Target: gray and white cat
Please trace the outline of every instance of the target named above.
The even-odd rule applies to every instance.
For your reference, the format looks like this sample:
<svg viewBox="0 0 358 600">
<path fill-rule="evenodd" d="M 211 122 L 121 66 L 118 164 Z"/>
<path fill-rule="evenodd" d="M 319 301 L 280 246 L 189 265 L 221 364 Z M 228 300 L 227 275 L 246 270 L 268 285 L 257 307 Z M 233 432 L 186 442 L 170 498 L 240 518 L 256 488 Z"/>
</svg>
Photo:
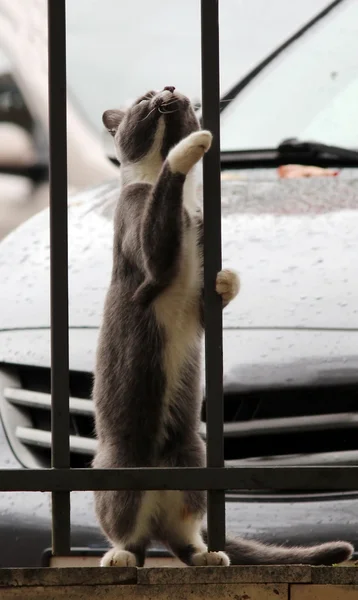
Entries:
<svg viewBox="0 0 358 600">
<path fill-rule="evenodd" d="M 194 167 L 211 145 L 211 132 L 201 130 L 193 109 L 187 98 L 169 86 L 159 93 L 152 91 L 141 97 L 126 111 L 110 110 L 104 113 L 103 122 L 114 138 L 116 151 L 121 164 L 122 188 L 115 215 L 112 277 L 106 299 L 98 346 L 93 395 L 95 406 L 98 447 L 93 463 L 96 468 L 147 467 L 205 467 L 205 446 L 199 434 L 200 414 L 202 401 L 200 384 L 201 346 L 203 331 L 203 223 L 197 195 Z M 160 540 L 187 565 L 214 565 L 272 563 L 296 563 L 333 564 L 349 558 L 354 550 L 349 543 L 333 542 L 310 548 L 283 548 L 241 539 L 227 541 L 224 552 L 208 552 L 202 525 L 206 507 L 206 494 L 201 491 L 96 491 L 95 496 L 96 512 L 103 530 L 114 547 L 102 557 L 101 566 L 143 566 L 146 548 L 152 540 Z M 216 289 L 225 307 L 239 292 L 239 279 L 233 271 L 223 270 L 217 275 Z"/>
</svg>

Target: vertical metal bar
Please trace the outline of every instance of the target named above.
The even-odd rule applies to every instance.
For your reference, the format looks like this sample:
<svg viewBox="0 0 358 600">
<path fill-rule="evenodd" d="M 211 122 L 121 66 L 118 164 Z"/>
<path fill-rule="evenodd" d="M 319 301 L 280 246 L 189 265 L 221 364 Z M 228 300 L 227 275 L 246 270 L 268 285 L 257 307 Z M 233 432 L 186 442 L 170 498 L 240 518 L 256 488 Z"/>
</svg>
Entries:
<svg viewBox="0 0 358 600">
<path fill-rule="evenodd" d="M 69 438 L 69 359 L 68 336 L 68 259 L 67 236 L 67 129 L 66 106 L 67 99 L 66 88 L 66 21 L 65 0 L 48 0 L 48 53 L 49 75 L 49 129 L 50 151 L 50 234 L 51 256 L 51 341 L 52 449 L 52 467 L 60 469 L 70 467 Z M 54 554 L 65 555 L 69 553 L 70 547 L 70 492 L 54 492 L 52 496 L 52 545 Z"/>
<path fill-rule="evenodd" d="M 215 293 L 216 276 L 221 268 L 221 187 L 220 164 L 220 115 L 219 111 L 220 93 L 219 52 L 219 13 L 218 0 L 201 0 L 202 88 L 202 103 L 203 127 L 213 133 L 213 143 L 210 152 L 205 155 L 203 163 L 204 205 L 204 268 L 205 290 L 205 347 L 206 381 L 207 433 L 207 467 L 224 467 L 223 421 L 223 383 L 222 354 L 222 299 Z M 225 491 L 208 491 L 208 540 L 209 550 L 223 550 L 225 543 Z"/>
</svg>

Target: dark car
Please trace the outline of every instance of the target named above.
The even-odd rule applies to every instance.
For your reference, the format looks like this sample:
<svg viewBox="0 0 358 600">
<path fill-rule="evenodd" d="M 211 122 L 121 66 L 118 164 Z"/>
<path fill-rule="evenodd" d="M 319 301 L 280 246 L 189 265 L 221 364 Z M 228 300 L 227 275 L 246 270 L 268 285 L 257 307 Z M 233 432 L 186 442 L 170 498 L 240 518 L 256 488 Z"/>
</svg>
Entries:
<svg viewBox="0 0 358 600">
<path fill-rule="evenodd" d="M 243 289 L 224 314 L 225 457 L 228 464 L 358 464 L 358 291 L 356 271 L 358 216 L 358 154 L 354 151 L 357 96 L 358 4 L 352 0 L 337 2 L 309 27 L 225 95 L 222 106 L 222 210 L 223 264 L 239 269 Z M 49 246 L 48 213 L 44 210 L 10 234 L 0 245 L 0 362 L 0 468 L 50 467 L 50 377 Z M 69 198 L 70 369 L 71 467 L 89 467 L 96 442 L 93 435 L 92 376 L 98 329 L 111 267 L 112 219 L 118 192 L 117 179 Z M 301 493 L 298 482 L 297 492 L 228 492 L 227 497 L 227 531 L 276 543 L 305 544 L 344 538 L 358 546 L 358 493 Z M 40 493 L 0 493 L 1 566 L 38 566 L 50 541 L 50 496 Z M 79 564 L 85 555 L 98 555 L 105 545 L 94 516 L 91 493 L 71 493 L 72 542 Z M 324 171 L 313 177 L 282 178 L 276 167 L 292 162 L 338 167 L 338 174 Z M 202 429 L 205 437 L 205 403 Z"/>
</svg>

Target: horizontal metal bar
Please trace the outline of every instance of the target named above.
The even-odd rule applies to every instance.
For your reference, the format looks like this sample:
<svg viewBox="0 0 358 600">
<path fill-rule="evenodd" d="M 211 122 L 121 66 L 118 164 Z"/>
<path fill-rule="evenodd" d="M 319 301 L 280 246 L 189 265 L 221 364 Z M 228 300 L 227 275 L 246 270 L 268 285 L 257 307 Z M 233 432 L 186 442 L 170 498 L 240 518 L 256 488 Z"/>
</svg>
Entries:
<svg viewBox="0 0 358 600">
<path fill-rule="evenodd" d="M 225 423 L 224 428 L 224 435 L 225 439 L 230 438 L 245 437 L 292 433 L 303 433 L 317 431 L 344 429 L 358 427 L 358 413 L 338 413 L 334 414 L 314 415 L 307 416 L 287 417 L 264 419 L 254 419 L 250 421 L 233 422 Z M 206 434 L 205 424 L 201 425 L 201 433 L 204 438 Z"/>
<path fill-rule="evenodd" d="M 10 469 L 0 470 L 0 491 L 55 491 L 116 490 L 226 490 L 298 490 L 334 491 L 341 490 L 358 490 L 358 466 L 282 467 L 244 467 L 230 468 L 171 468 L 165 469 L 155 468 L 103 469 L 46 469 L 36 470 Z"/>
<path fill-rule="evenodd" d="M 228 422 L 224 424 L 224 438 L 248 437 L 258 435 L 268 435 L 317 431 L 333 429 L 345 429 L 358 426 L 358 413 L 354 412 L 328 414 L 264 419 L 255 419 L 251 421 L 244 421 Z M 4 397 L 14 405 L 46 410 L 51 410 L 51 395 L 41 392 L 35 392 L 18 388 L 5 388 Z M 92 400 L 70 397 L 70 414 L 94 418 L 94 406 Z M 200 434 L 205 440 L 206 436 L 206 425 L 203 421 L 200 425 Z"/>
<path fill-rule="evenodd" d="M 20 406 L 25 406 L 37 409 L 51 410 L 51 395 L 43 392 L 37 392 L 20 388 L 11 388 L 7 387 L 4 391 L 4 397 L 13 404 Z M 93 417 L 94 415 L 94 405 L 92 400 L 70 397 L 69 400 L 69 405 L 70 413 Z"/>
<path fill-rule="evenodd" d="M 16 436 L 22 443 L 34 446 L 46 448 L 50 449 L 52 437 L 51 432 L 28 427 L 18 426 L 15 431 Z M 97 447 L 97 440 L 92 438 L 88 438 L 80 436 L 71 435 L 69 436 L 70 446 L 70 451 L 74 453 L 88 455 L 93 455 Z"/>
<path fill-rule="evenodd" d="M 226 462 L 226 466 L 230 467 L 241 466 L 276 466 L 324 466 L 322 465 L 330 466 L 341 465 L 342 467 L 350 465 L 358 465 L 358 453 L 357 449 L 352 451 L 342 451 L 318 453 L 296 454 L 257 457 L 244 459 L 230 460 Z"/>
</svg>

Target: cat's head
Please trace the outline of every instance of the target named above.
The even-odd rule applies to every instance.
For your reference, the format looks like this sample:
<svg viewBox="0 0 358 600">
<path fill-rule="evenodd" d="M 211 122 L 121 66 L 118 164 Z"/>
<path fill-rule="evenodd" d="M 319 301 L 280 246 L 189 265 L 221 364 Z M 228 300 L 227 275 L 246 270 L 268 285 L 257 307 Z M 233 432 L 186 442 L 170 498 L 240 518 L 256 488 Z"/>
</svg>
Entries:
<svg viewBox="0 0 358 600">
<path fill-rule="evenodd" d="M 178 92 L 171 86 L 167 86 L 160 92 L 151 91 L 140 97 L 127 110 L 108 110 L 103 113 L 102 122 L 114 138 L 116 152 L 119 160 L 123 165 L 140 161 L 149 155 L 155 162 L 163 162 L 171 148 L 187 135 L 199 129 L 199 124 L 193 108 L 188 98 Z"/>
</svg>

